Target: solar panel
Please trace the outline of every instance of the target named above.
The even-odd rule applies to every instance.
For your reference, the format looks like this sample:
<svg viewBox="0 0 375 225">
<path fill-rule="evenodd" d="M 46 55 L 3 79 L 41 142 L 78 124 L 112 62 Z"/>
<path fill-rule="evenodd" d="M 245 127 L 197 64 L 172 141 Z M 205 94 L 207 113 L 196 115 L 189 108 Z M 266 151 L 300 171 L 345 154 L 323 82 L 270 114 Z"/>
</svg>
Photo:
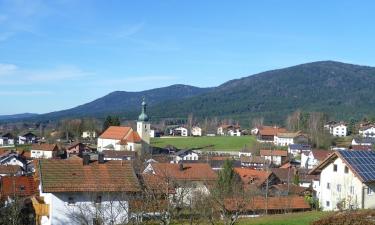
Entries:
<svg viewBox="0 0 375 225">
<path fill-rule="evenodd" d="M 363 180 L 365 182 L 375 181 L 375 152 L 371 151 L 338 151 L 339 153 L 351 166 Z"/>
</svg>

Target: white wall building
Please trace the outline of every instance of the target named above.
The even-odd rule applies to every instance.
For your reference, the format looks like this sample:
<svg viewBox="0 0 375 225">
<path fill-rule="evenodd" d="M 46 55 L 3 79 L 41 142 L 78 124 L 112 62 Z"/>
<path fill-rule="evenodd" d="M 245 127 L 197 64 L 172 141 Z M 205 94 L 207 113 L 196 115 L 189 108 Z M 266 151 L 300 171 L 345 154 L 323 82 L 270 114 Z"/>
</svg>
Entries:
<svg viewBox="0 0 375 225">
<path fill-rule="evenodd" d="M 48 159 L 56 157 L 58 153 L 58 148 L 56 144 L 50 144 L 43 143 L 39 144 L 33 144 L 30 151 L 31 153 L 31 158 L 36 159 Z"/>
<path fill-rule="evenodd" d="M 324 150 L 312 150 L 307 153 L 301 154 L 301 168 L 311 169 L 317 165 L 326 158 L 329 154 L 333 153 L 332 151 Z"/>
<path fill-rule="evenodd" d="M 133 169 L 130 163 L 119 161 L 98 162 L 85 164 L 79 159 L 73 160 L 40 160 L 40 195 L 44 201 L 43 205 L 48 205 L 48 214 L 41 218 L 41 225 L 66 225 L 64 224 L 79 225 L 83 222 L 78 220 L 79 216 L 83 218 L 91 224 L 99 217 L 104 224 L 124 224 L 128 221 L 129 211 L 129 206 L 128 202 L 134 194 L 140 192 L 140 186 Z"/>
<path fill-rule="evenodd" d="M 226 136 L 241 136 L 241 133 L 240 126 L 234 125 L 222 125 L 217 128 L 217 135 Z"/>
<path fill-rule="evenodd" d="M 370 127 L 366 127 L 359 130 L 359 135 L 365 138 L 369 137 L 371 138 L 375 138 L 375 126 L 368 126 Z"/>
<path fill-rule="evenodd" d="M 319 198 L 320 206 L 326 211 L 335 210 L 339 210 L 340 207 L 344 209 L 367 209 L 375 207 L 375 185 L 374 187 L 375 176 L 374 172 L 375 170 L 373 162 L 375 161 L 375 153 L 368 151 L 337 151 L 322 162 L 309 173 L 314 174 L 320 174 L 320 194 Z"/>
<path fill-rule="evenodd" d="M 173 159 L 172 163 L 177 163 L 181 161 L 181 160 L 184 161 L 188 160 L 189 161 L 195 161 L 199 159 L 199 155 L 195 152 L 192 150 L 181 150 L 177 152 L 176 152 Z"/>
<path fill-rule="evenodd" d="M 97 137 L 97 135 L 96 131 L 85 131 L 83 132 L 81 137 L 87 139 L 93 139 Z"/>
<path fill-rule="evenodd" d="M 202 136 L 202 129 L 201 128 L 197 126 L 193 126 L 191 130 L 192 137 L 193 136 Z"/>
<path fill-rule="evenodd" d="M 138 133 L 131 128 L 132 127 L 114 126 L 110 126 L 105 132 L 98 137 L 97 143 L 97 147 L 98 151 L 109 150 L 113 150 L 120 151 L 124 150 L 131 151 L 137 151 L 141 150 L 141 138 Z"/>
<path fill-rule="evenodd" d="M 334 136 L 339 137 L 343 137 L 347 136 L 348 132 L 347 130 L 347 126 L 343 123 L 337 123 L 339 124 L 335 124 L 330 127 L 330 133 Z"/>
<path fill-rule="evenodd" d="M 176 127 L 178 128 L 174 128 L 172 131 L 172 135 L 175 136 L 180 136 L 187 137 L 188 135 L 188 129 L 184 127 Z"/>
</svg>

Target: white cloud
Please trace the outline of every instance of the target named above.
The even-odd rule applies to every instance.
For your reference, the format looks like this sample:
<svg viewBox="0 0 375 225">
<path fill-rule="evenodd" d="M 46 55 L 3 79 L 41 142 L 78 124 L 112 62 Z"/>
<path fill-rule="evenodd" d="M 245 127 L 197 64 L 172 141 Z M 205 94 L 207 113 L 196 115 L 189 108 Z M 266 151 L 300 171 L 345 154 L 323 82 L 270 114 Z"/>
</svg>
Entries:
<svg viewBox="0 0 375 225">
<path fill-rule="evenodd" d="M 39 96 L 48 95 L 52 94 L 52 92 L 46 91 L 0 91 L 0 96 Z"/>
<path fill-rule="evenodd" d="M 17 66 L 13 64 L 1 64 L 0 62 L 0 76 L 6 75 L 10 75 L 14 73 L 17 69 Z"/>
<path fill-rule="evenodd" d="M 92 75 L 92 73 L 86 72 L 75 66 L 67 65 L 58 67 L 51 69 L 38 70 L 21 68 L 16 65 L 12 64 L 0 64 L 0 75 L 4 78 L 0 80 L 0 84 L 7 85 L 31 85 L 37 83 L 51 83 L 57 81 L 72 81 L 81 79 L 88 76 Z"/>
</svg>

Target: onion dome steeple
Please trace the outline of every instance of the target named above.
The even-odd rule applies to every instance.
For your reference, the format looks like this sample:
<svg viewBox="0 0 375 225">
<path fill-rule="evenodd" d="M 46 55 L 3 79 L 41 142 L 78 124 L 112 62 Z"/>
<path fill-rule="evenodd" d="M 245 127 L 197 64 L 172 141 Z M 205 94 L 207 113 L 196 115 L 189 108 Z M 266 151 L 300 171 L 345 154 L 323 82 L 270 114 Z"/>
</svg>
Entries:
<svg viewBox="0 0 375 225">
<path fill-rule="evenodd" d="M 142 107 L 142 111 L 138 118 L 138 121 L 145 122 L 149 121 L 149 119 L 146 113 L 146 107 L 147 105 L 145 101 L 145 99 L 143 96 Z"/>
</svg>

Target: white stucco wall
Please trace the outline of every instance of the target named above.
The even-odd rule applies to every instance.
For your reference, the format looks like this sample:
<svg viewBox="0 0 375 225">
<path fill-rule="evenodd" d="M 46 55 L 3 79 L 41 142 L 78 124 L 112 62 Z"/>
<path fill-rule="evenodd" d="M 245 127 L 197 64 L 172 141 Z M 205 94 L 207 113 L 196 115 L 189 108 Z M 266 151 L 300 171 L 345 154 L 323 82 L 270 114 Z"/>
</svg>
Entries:
<svg viewBox="0 0 375 225">
<path fill-rule="evenodd" d="M 53 158 L 53 151 L 49 151 L 37 150 L 33 150 L 32 148 L 31 153 L 31 158 L 39 158 L 48 159 Z"/>
<path fill-rule="evenodd" d="M 367 185 L 363 185 L 360 180 L 356 177 L 350 169 L 349 169 L 348 173 L 345 173 L 345 165 L 339 157 L 335 161 L 322 170 L 320 177 L 320 192 L 319 201 L 321 206 L 325 211 L 334 210 L 338 210 L 337 203 L 343 200 L 345 203 L 345 208 L 349 208 L 351 204 L 353 208 L 360 208 L 364 207 L 366 208 L 375 206 L 375 193 L 372 195 L 367 195 L 367 190 L 364 196 L 362 194 Z M 362 195 L 365 200 L 365 206 L 362 205 Z M 334 165 L 337 165 L 337 172 L 333 171 Z M 340 192 L 336 186 L 341 185 L 341 190 Z M 329 183 L 330 188 L 326 188 L 328 183 Z"/>
<path fill-rule="evenodd" d="M 96 211 L 100 212 L 106 220 L 106 224 L 110 224 L 109 221 L 114 218 L 115 224 L 127 221 L 128 217 L 128 208 L 129 210 L 128 202 L 124 196 L 120 193 L 82 193 L 78 192 L 72 193 L 65 192 L 67 193 L 41 193 L 42 198 L 43 197 L 46 204 L 49 204 L 49 217 L 42 217 L 42 225 L 63 225 L 67 224 L 74 225 L 80 225 L 73 217 L 80 209 L 84 209 L 86 213 L 85 217 L 89 219 L 91 223 Z M 97 195 L 102 195 L 102 200 L 101 204 L 96 204 L 93 202 Z M 69 197 L 73 197 L 75 204 L 68 204 Z M 119 200 L 119 196 L 123 197 L 123 200 Z"/>
<path fill-rule="evenodd" d="M 123 150 L 132 151 L 138 151 L 140 147 L 140 144 L 139 144 L 128 142 L 126 146 L 118 144 L 121 141 L 119 140 L 98 138 L 97 145 L 97 149 L 98 151 L 109 150 L 114 150 L 119 151 Z M 106 149 L 105 147 L 111 144 L 112 144 L 114 147 L 114 149 Z"/>
<path fill-rule="evenodd" d="M 275 136 L 274 141 L 275 145 L 282 146 L 287 146 L 291 144 L 294 144 L 294 140 L 293 138 L 289 138 L 279 137 Z"/>
</svg>

